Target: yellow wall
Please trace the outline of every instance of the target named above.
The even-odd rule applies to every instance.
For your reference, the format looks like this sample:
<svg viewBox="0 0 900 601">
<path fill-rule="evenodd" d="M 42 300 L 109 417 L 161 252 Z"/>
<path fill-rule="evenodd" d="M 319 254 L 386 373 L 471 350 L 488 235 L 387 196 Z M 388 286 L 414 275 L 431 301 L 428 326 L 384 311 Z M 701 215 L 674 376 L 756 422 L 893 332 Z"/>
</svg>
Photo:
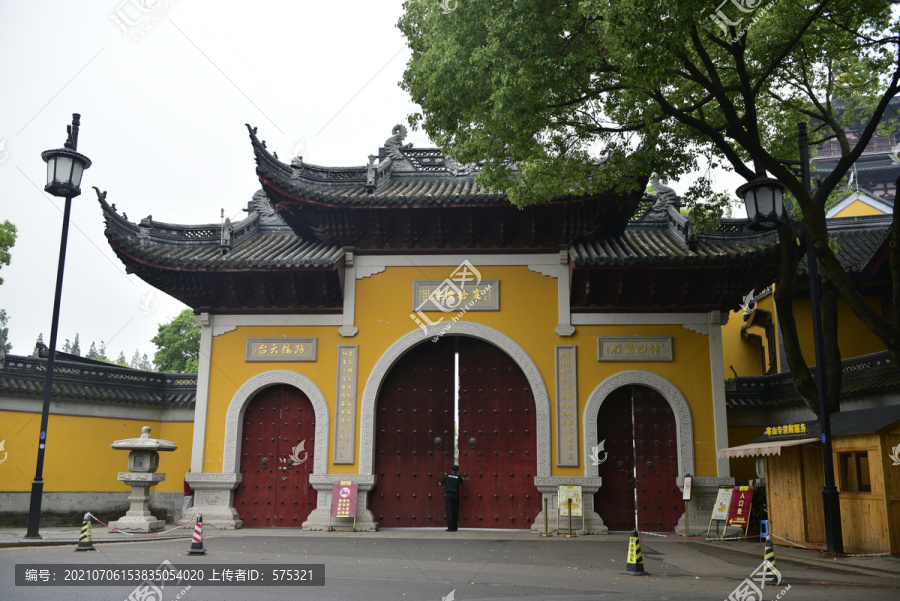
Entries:
<svg viewBox="0 0 900 601">
<path fill-rule="evenodd" d="M 652 371 L 673 382 L 685 396 L 691 407 L 695 440 L 695 476 L 716 476 L 708 337 L 678 326 L 577 326 L 575 336 L 559 338 L 554 331 L 558 321 L 557 280 L 531 271 L 525 266 L 478 266 L 482 279 L 500 279 L 500 311 L 470 311 L 462 319 L 491 327 L 507 335 L 524 348 L 542 373 L 551 401 L 551 463 L 553 475 L 582 476 L 585 468 L 556 468 L 554 345 L 577 345 L 579 410 L 583 411 L 590 393 L 603 379 L 622 370 L 637 369 Z M 228 406 L 240 386 L 255 375 L 271 370 L 286 369 L 301 373 L 316 383 L 328 402 L 330 415 L 333 421 L 336 384 L 337 346 L 347 344 L 359 345 L 357 398 L 358 402 L 355 465 L 336 465 L 332 463 L 333 422 L 329 425 L 328 468 L 330 473 L 358 473 L 361 402 L 367 380 L 377 361 L 393 343 L 418 327 L 410 318 L 413 280 L 443 280 L 451 274 L 453 267 L 388 267 L 384 272 L 357 281 L 355 322 L 360 332 L 353 338 L 341 337 L 336 326 L 242 327 L 213 338 L 206 445 L 203 468 L 205 472 L 220 472 L 222 468 L 224 426 Z M 632 362 L 597 362 L 597 335 L 612 336 L 672 336 L 676 361 L 671 362 L 638 363 Z M 246 339 L 252 337 L 314 337 L 318 339 L 318 359 L 314 362 L 245 362 Z M 454 316 L 435 312 L 428 315 L 434 320 Z M 582 420 L 578 418 L 579 440 L 583 441 Z"/>
<path fill-rule="evenodd" d="M 728 379 L 734 377 L 732 366 L 739 377 L 764 375 L 759 347 L 756 343 L 744 340 L 741 336 L 741 328 L 746 325 L 743 314 L 743 308 L 730 313 L 728 323 L 722 328 L 724 377 Z M 757 309 L 764 310 L 770 312 L 777 323 L 777 319 L 774 295 L 771 294 L 757 302 Z M 766 360 L 768 360 L 768 343 L 764 327 L 755 326 L 749 329 L 750 333 L 759 335 L 762 339 Z M 776 362 L 780 350 L 776 347 Z"/>
<path fill-rule="evenodd" d="M 857 200 L 832 217 L 850 217 L 872 215 L 883 215 L 883 212 L 861 201 Z"/>
<path fill-rule="evenodd" d="M 862 325 L 843 300 L 839 299 L 838 304 L 838 342 L 842 358 L 847 359 L 886 350 L 885 345 L 869 329 Z M 794 302 L 794 312 L 803 356 L 809 365 L 813 365 L 815 361 L 815 352 L 812 331 L 811 303 L 807 300 Z M 880 313 L 881 309 L 881 302 L 879 298 L 866 298 L 867 302 Z"/>
<path fill-rule="evenodd" d="M 151 437 L 172 441 L 179 447 L 176 451 L 160 453 L 160 466 L 158 472 L 167 474 L 167 480 L 153 487 L 153 492 L 177 492 L 183 490 L 183 479 L 190 467 L 191 444 L 193 432 L 193 422 L 167 422 L 58 415 L 50 414 L 47 428 L 48 442 L 46 447 L 43 474 L 45 492 L 107 491 L 122 492 L 131 490 L 116 479 L 118 471 L 127 471 L 128 452 L 111 449 L 110 444 L 117 440 L 140 437 L 142 426 L 151 426 Z M 38 413 L 0 411 L 0 440 L 5 440 L 6 461 L 0 464 L 0 489 L 4 492 L 30 492 L 35 473 L 41 417 Z"/>
</svg>

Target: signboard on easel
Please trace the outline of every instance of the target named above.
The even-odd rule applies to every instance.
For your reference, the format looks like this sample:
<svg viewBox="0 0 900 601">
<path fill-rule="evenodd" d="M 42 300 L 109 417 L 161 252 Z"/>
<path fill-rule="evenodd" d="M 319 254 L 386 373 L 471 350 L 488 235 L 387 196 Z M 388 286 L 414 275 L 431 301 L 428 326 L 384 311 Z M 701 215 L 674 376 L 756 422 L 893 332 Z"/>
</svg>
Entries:
<svg viewBox="0 0 900 601">
<path fill-rule="evenodd" d="M 713 522 L 717 522 L 717 537 L 718 535 L 718 522 L 726 521 L 728 517 L 728 510 L 730 506 L 733 487 L 720 487 L 717 496 L 713 509 L 708 528 L 707 537 L 709 537 L 709 532 Z"/>
<path fill-rule="evenodd" d="M 726 530 L 728 526 L 743 528 L 745 537 L 749 524 L 749 516 L 753 493 L 753 488 L 748 486 L 741 486 L 734 489 L 731 496 L 726 524 Z"/>
<path fill-rule="evenodd" d="M 557 519 L 557 531 L 559 534 L 559 518 L 561 517 L 582 517 L 582 528 L 584 531 L 584 520 L 583 507 L 582 488 L 580 485 L 576 486 L 559 485 L 558 490 Z M 569 501 L 571 501 L 571 516 L 569 512 Z"/>
<path fill-rule="evenodd" d="M 350 481 L 333 482 L 331 509 L 329 520 L 329 531 L 331 531 L 331 518 L 354 518 L 353 529 L 355 533 L 356 515 L 356 509 L 358 490 L 358 483 Z"/>
</svg>

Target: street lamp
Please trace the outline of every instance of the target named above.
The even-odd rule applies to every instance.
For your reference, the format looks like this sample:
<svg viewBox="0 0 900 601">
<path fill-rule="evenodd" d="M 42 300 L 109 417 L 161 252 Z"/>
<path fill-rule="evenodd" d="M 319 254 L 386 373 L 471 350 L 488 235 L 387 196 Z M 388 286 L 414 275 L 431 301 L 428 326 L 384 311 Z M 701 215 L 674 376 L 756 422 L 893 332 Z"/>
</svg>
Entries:
<svg viewBox="0 0 900 601">
<path fill-rule="evenodd" d="M 823 499 L 827 551 L 842 554 L 843 549 L 839 495 L 834 482 L 830 413 L 825 374 L 825 361 L 821 312 L 821 281 L 819 276 L 817 259 L 811 243 L 807 243 L 806 254 L 807 258 L 816 363 L 815 380 L 819 399 L 819 417 L 823 447 L 824 480 Z M 788 221 L 784 214 L 783 201 L 784 186 L 776 180 L 760 176 L 738 188 L 737 194 L 743 198 L 751 221 L 748 227 L 759 230 L 772 229 Z M 810 194 L 810 163 L 806 123 L 798 123 L 798 137 L 801 160 L 797 161 L 779 160 L 782 164 L 800 166 L 803 188 Z"/>
<path fill-rule="evenodd" d="M 84 170 L 91 166 L 91 160 L 77 152 L 77 141 L 80 122 L 80 115 L 76 113 L 73 117 L 72 125 L 67 128 L 68 137 L 63 148 L 43 152 L 41 156 L 47 164 L 47 183 L 44 190 L 55 196 L 65 197 L 65 201 L 53 311 L 49 345 L 49 354 L 47 366 L 35 478 L 32 485 L 29 514 L 25 538 L 40 539 L 39 528 L 43 486 L 43 469 L 52 386 L 60 305 L 71 203 L 71 199 L 81 194 L 80 185 Z"/>
</svg>

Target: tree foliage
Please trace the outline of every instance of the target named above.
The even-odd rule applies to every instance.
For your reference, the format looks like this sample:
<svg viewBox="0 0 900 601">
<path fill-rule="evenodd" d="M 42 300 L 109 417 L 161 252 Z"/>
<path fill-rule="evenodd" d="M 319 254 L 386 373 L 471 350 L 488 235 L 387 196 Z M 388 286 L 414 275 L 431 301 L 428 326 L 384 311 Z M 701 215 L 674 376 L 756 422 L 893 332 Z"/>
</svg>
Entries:
<svg viewBox="0 0 900 601">
<path fill-rule="evenodd" d="M 164 372 L 193 373 L 198 372 L 199 359 L 200 328 L 195 324 L 193 310 L 186 309 L 169 323 L 159 326 L 158 334 L 151 340 L 158 348 L 154 358 L 154 363 L 157 370 Z"/>
<path fill-rule="evenodd" d="M 9 319 L 5 309 L 0 309 L 0 346 L 4 349 L 6 353 L 11 353 L 12 345 L 8 339 L 8 335 L 9 331 L 7 326 Z"/>
<path fill-rule="evenodd" d="M 9 265 L 11 260 L 10 249 L 14 246 L 17 235 L 17 227 L 6 219 L 0 226 L 0 265 Z M 0 284 L 3 284 L 3 279 L 0 277 Z"/>
<path fill-rule="evenodd" d="M 62 352 L 68 353 L 74 355 L 81 356 L 82 351 L 80 345 L 80 334 L 76 333 L 74 341 L 70 342 L 67 338 L 64 343 L 62 348 Z"/>
<path fill-rule="evenodd" d="M 767 172 L 783 183 L 802 213 L 804 232 L 835 295 L 841 295 L 859 320 L 879 337 L 896 358 L 900 355 L 900 310 L 887 318 L 865 301 L 828 244 L 824 207 L 829 197 L 871 139 L 900 83 L 897 4 L 880 0 L 745 0 L 717 5 L 690 1 L 622 0 L 460 2 L 455 10 L 446 14 L 436 1 L 408 0 L 399 24 L 413 53 L 401 83 L 423 110 L 409 118 L 412 127 L 420 126 L 459 163 L 484 162 L 478 179 L 489 188 L 505 190 L 513 203 L 524 205 L 570 194 L 590 194 L 610 189 L 633 190 L 639 177 L 657 171 L 673 179 L 693 171 L 724 165 L 749 181 Z M 778 159 L 798 160 L 797 123 L 809 124 L 812 144 L 835 139 L 841 148 L 837 167 L 808 194 L 799 177 Z M 708 180 L 700 179 L 685 196 L 697 220 L 716 220 L 730 195 L 712 190 Z M 900 245 L 892 241 L 893 298 L 900 298 Z M 795 278 L 797 253 L 783 253 L 786 258 L 782 276 Z M 807 371 L 801 355 L 788 351 L 792 372 Z M 811 381 L 800 382 L 801 394 L 809 400 L 815 396 Z M 865 126 L 857 138 L 846 135 L 849 124 Z M 835 343 L 830 358 L 839 357 Z"/>
</svg>

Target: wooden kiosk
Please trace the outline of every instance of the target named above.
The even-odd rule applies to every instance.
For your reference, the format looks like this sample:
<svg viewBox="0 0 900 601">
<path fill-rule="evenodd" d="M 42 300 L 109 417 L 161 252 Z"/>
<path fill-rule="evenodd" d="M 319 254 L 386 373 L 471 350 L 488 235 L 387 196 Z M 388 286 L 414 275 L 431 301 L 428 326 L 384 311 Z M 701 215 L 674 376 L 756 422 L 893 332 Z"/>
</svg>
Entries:
<svg viewBox="0 0 900 601">
<path fill-rule="evenodd" d="M 886 552 L 900 549 L 900 424 L 900 406 L 883 407 L 841 412 L 832 415 L 832 440 L 836 484 L 839 490 L 843 540 L 845 552 Z M 824 481 L 820 425 L 818 420 L 766 429 L 770 432 L 749 444 L 717 451 L 720 457 L 764 456 L 767 487 L 768 526 L 777 544 L 788 544 L 779 538 L 807 546 L 824 548 L 825 536 L 822 496 Z"/>
</svg>

